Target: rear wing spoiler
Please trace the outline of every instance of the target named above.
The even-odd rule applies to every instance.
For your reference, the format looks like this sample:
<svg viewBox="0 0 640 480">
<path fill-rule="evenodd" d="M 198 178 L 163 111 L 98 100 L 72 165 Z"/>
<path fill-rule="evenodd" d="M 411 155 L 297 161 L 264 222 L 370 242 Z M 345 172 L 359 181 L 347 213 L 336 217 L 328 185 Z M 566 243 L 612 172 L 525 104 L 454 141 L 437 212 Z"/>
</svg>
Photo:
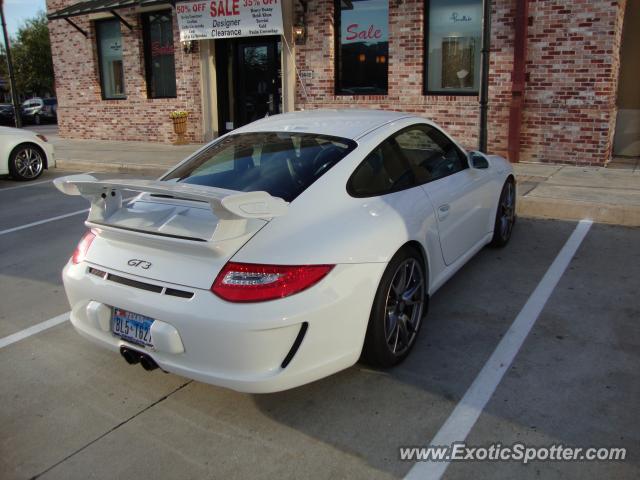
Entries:
<svg viewBox="0 0 640 480">
<path fill-rule="evenodd" d="M 91 175 L 82 174 L 56 178 L 53 182 L 56 188 L 67 195 L 82 196 L 91 202 L 91 207 L 87 221 L 88 225 L 94 224 L 99 227 L 109 224 L 109 217 L 122 208 L 123 191 L 164 195 L 174 198 L 203 202 L 207 203 L 218 220 L 214 236 L 216 240 L 228 238 L 243 234 L 248 219 L 259 219 L 268 220 L 285 214 L 289 203 L 264 191 L 241 192 L 214 187 L 154 180 L 117 179 L 99 180 Z"/>
</svg>

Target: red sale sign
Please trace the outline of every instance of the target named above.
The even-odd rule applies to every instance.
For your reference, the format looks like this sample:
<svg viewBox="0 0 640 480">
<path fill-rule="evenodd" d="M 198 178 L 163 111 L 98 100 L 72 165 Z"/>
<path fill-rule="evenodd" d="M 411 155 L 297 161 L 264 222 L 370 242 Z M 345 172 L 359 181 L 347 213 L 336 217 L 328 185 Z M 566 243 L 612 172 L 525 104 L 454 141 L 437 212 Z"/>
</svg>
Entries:
<svg viewBox="0 0 640 480">
<path fill-rule="evenodd" d="M 388 0 L 363 0 L 353 3 L 352 9 L 343 9 L 341 12 L 341 43 L 343 44 L 364 42 L 362 43 L 369 43 L 386 42 L 388 39 Z"/>
<path fill-rule="evenodd" d="M 211 1 L 210 6 L 210 13 L 211 17 L 215 17 L 236 16 L 240 15 L 239 4 L 239 0 L 221 0 L 217 1 Z"/>
<path fill-rule="evenodd" d="M 377 40 L 382 38 L 382 30 L 378 28 L 373 25 L 369 25 L 368 29 L 364 29 L 358 24 L 352 24 L 346 27 L 347 34 L 345 39 L 348 41 L 356 40 L 370 40 L 375 39 Z"/>
</svg>

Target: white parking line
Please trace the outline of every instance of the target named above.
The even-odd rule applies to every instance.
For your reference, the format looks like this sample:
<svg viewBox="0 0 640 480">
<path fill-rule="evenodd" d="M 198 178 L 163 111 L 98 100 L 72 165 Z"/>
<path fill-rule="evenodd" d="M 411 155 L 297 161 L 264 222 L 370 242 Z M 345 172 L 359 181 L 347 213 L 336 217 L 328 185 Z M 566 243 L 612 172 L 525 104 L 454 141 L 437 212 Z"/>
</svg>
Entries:
<svg viewBox="0 0 640 480">
<path fill-rule="evenodd" d="M 88 212 L 89 208 L 85 209 L 45 219 L 27 224 L 0 231 L 0 235 L 2 235 L 18 231 L 43 224 L 58 220 L 77 215 Z"/>
<path fill-rule="evenodd" d="M 512 324 L 480 372 L 453 411 L 429 444 L 435 446 L 449 446 L 456 442 L 464 441 L 514 359 L 563 274 L 592 225 L 592 220 L 581 220 Z M 415 464 L 404 479 L 411 480 L 433 480 L 441 478 L 449 465 L 450 461 L 427 461 Z"/>
<path fill-rule="evenodd" d="M 21 185 L 3 188 L 0 188 L 0 193 L 12 190 L 24 188 L 43 184 L 48 183 L 52 183 L 53 179 L 49 180 L 45 180 L 36 182 L 31 182 L 27 184 L 23 184 Z"/>
<path fill-rule="evenodd" d="M 60 315 L 25 329 L 8 336 L 0 339 L 0 349 L 36 334 L 50 328 L 65 322 L 69 320 L 70 312 L 67 312 Z"/>
<path fill-rule="evenodd" d="M 58 220 L 77 215 L 84 213 L 89 212 L 89 208 L 77 211 L 45 219 L 27 224 L 0 231 L 0 235 L 2 235 L 18 231 L 43 224 Z M 129 197 L 121 201 L 126 202 L 136 197 Z"/>
<path fill-rule="evenodd" d="M 54 179 L 46 180 L 35 182 L 30 182 L 25 184 L 3 188 L 0 188 L 0 193 L 13 190 L 39 185 L 54 182 L 55 178 Z M 86 172 L 82 174 L 90 174 L 95 172 Z M 60 177 L 55 177 L 58 178 Z"/>
</svg>

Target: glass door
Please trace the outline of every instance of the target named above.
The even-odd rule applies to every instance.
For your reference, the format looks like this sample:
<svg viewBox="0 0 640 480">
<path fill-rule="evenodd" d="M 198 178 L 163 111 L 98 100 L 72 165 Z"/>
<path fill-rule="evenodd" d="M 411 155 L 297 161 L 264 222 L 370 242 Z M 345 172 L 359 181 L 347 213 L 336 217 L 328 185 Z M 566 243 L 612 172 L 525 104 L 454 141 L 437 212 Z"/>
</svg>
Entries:
<svg viewBox="0 0 640 480">
<path fill-rule="evenodd" d="M 281 109 L 281 86 L 280 57 L 278 53 L 277 40 L 272 38 L 260 38 L 258 39 L 242 39 L 238 41 L 237 55 L 238 75 L 236 84 L 238 89 L 237 109 L 237 117 L 241 125 L 249 123 L 264 117 L 280 113 Z"/>
<path fill-rule="evenodd" d="M 264 117 L 282 112 L 281 44 L 280 37 L 264 37 L 242 38 L 230 40 L 216 41 L 216 58 L 218 85 L 218 104 L 220 135 Z"/>
</svg>

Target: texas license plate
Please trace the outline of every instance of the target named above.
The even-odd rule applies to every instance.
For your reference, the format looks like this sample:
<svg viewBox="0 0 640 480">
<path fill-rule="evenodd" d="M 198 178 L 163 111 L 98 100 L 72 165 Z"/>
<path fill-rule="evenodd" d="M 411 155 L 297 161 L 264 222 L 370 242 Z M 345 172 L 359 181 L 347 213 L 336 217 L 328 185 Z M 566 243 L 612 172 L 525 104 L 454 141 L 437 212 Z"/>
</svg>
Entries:
<svg viewBox="0 0 640 480">
<path fill-rule="evenodd" d="M 111 327 L 113 333 L 123 339 L 135 344 L 153 347 L 153 343 L 150 329 L 154 319 L 118 308 L 113 308 Z"/>
</svg>

